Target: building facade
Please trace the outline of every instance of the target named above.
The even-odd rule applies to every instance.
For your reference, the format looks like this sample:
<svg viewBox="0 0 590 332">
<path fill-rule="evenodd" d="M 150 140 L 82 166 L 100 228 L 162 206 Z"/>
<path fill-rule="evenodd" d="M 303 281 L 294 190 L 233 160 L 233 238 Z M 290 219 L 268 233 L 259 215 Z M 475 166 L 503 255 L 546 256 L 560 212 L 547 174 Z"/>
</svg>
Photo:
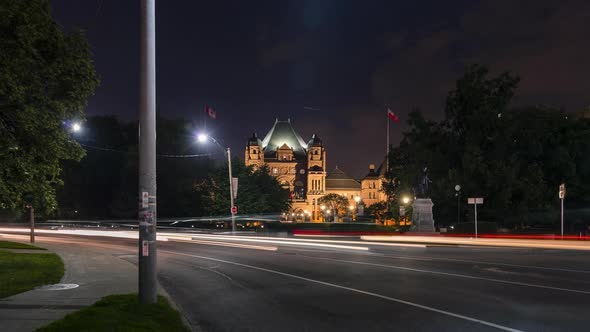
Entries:
<svg viewBox="0 0 590 332">
<path fill-rule="evenodd" d="M 255 132 L 248 141 L 245 151 L 245 165 L 259 167 L 266 164 L 270 172 L 284 188 L 289 190 L 292 208 L 290 219 L 300 221 L 308 220 L 317 221 L 322 220 L 322 211 L 318 202 L 321 197 L 332 192 L 345 196 L 353 206 L 358 202 L 354 199 L 358 196 L 367 204 L 372 204 L 382 197 L 379 193 L 381 182 L 379 175 L 373 176 L 375 172 L 371 173 L 361 181 L 356 180 L 348 176 L 337 167 L 328 176 L 326 170 L 326 151 L 320 138 L 315 133 L 307 142 L 295 131 L 290 120 L 282 121 L 277 120 L 267 134 L 261 140 Z"/>
</svg>

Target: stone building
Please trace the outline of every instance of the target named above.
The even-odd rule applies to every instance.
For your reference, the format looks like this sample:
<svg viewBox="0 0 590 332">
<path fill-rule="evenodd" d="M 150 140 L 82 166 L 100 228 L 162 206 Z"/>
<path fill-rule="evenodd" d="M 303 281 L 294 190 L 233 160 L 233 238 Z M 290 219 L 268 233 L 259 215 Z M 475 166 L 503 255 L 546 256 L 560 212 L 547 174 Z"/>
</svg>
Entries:
<svg viewBox="0 0 590 332">
<path fill-rule="evenodd" d="M 245 164 L 257 167 L 264 165 L 268 167 L 271 175 L 275 176 L 281 185 L 290 191 L 290 197 L 292 205 L 292 219 L 299 220 L 312 220 L 317 221 L 321 219 L 320 205 L 318 203 L 319 198 L 329 193 L 336 193 L 347 197 L 351 205 L 356 204 L 355 197 L 360 196 L 365 202 L 365 197 L 372 204 L 381 197 L 377 190 L 380 186 L 380 178 L 373 176 L 374 171 L 361 181 L 356 180 L 348 176 L 337 167 L 328 176 L 326 172 L 326 151 L 320 138 L 315 134 L 306 142 L 294 129 L 290 120 L 280 122 L 277 118 L 273 126 L 262 140 L 254 133 L 248 141 L 245 151 Z M 368 192 L 364 192 L 366 186 Z"/>
<path fill-rule="evenodd" d="M 361 181 L 361 198 L 366 207 L 376 203 L 381 202 L 386 200 L 386 196 L 384 192 L 381 191 L 383 182 L 385 178 L 385 174 L 386 170 L 385 162 L 383 162 L 377 170 L 374 164 L 369 164 L 369 172 Z"/>
</svg>

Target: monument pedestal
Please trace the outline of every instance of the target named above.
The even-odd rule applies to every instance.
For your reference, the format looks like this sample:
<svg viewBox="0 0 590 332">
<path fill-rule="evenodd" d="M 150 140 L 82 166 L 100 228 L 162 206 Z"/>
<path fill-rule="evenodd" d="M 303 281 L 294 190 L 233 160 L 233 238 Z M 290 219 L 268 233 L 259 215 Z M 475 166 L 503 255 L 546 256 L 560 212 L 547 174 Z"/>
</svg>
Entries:
<svg viewBox="0 0 590 332">
<path fill-rule="evenodd" d="M 413 205 L 412 224 L 410 231 L 415 232 L 435 232 L 434 222 L 433 217 L 432 208 L 434 204 L 430 198 L 419 198 L 414 201 Z"/>
</svg>

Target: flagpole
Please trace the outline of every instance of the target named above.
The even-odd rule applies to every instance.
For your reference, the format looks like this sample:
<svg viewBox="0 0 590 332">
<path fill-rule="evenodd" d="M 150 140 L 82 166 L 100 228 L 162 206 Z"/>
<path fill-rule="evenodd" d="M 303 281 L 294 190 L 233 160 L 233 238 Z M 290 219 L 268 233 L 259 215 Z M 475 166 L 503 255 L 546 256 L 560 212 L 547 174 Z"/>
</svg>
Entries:
<svg viewBox="0 0 590 332">
<path fill-rule="evenodd" d="M 207 133 L 207 120 L 208 114 L 204 115 L 204 132 Z M 205 109 L 203 110 L 207 111 L 205 113 L 207 113 L 208 110 L 207 110 L 208 106 L 206 105 L 205 104 Z"/>
<path fill-rule="evenodd" d="M 386 125 L 387 131 L 386 129 L 387 134 L 387 138 L 386 155 L 386 171 L 389 171 L 389 166 L 388 168 L 389 160 L 389 150 L 390 142 L 389 144 L 390 138 L 389 128 L 390 126 L 389 122 L 390 120 L 388 115 L 386 118 Z"/>
</svg>

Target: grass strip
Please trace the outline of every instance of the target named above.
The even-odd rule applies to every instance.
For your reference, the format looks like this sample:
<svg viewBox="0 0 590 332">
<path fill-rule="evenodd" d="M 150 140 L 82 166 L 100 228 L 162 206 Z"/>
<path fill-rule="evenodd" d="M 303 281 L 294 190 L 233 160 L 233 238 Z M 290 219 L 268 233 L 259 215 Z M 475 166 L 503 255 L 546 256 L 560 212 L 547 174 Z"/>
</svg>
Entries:
<svg viewBox="0 0 590 332">
<path fill-rule="evenodd" d="M 157 304 L 143 304 L 139 302 L 137 294 L 124 294 L 104 297 L 93 305 L 70 314 L 59 320 L 37 330 L 39 332 L 74 332 L 85 331 L 90 332 L 107 331 L 112 332 L 127 331 L 131 332 L 138 331 L 154 331 L 187 332 L 191 331 L 183 323 L 179 312 L 173 309 L 166 298 L 162 296 L 158 296 Z"/>
<path fill-rule="evenodd" d="M 4 250 L 0 250 L 0 298 L 9 296 L 30 290 L 38 286 L 56 283 L 60 281 L 64 273 L 64 266 L 63 262 L 59 256 L 55 254 L 41 253 L 15 253 Z"/>
<path fill-rule="evenodd" d="M 0 248 L 9 249 L 28 249 L 47 250 L 44 248 L 42 248 L 27 244 L 15 242 L 4 241 L 0 241 Z"/>
</svg>

